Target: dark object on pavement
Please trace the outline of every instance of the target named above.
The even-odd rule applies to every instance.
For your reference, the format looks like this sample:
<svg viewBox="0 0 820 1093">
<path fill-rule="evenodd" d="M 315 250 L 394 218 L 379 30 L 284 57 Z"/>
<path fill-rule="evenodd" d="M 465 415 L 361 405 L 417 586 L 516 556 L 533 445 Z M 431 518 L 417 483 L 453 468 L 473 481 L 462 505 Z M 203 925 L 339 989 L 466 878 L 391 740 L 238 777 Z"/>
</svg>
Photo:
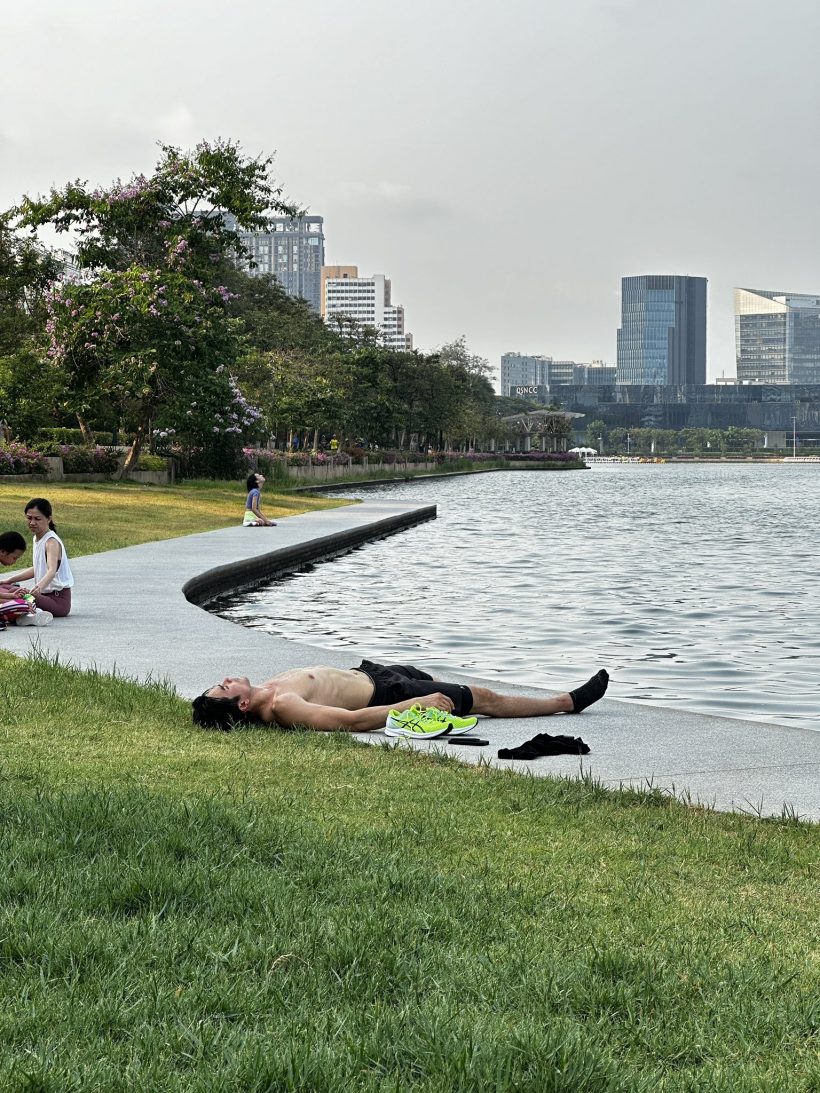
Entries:
<svg viewBox="0 0 820 1093">
<path fill-rule="evenodd" d="M 582 739 L 565 736 L 551 736 L 543 732 L 521 745 L 511 749 L 503 748 L 498 750 L 498 757 L 505 759 L 520 759 L 529 760 L 549 755 L 570 754 L 588 754 L 591 750 Z"/>
</svg>

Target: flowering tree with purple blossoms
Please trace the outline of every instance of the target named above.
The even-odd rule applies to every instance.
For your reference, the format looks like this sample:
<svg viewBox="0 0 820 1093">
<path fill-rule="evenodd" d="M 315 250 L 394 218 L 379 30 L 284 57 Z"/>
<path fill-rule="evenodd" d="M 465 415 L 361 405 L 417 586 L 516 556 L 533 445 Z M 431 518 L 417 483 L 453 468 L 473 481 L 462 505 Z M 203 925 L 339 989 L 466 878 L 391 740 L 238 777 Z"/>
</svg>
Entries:
<svg viewBox="0 0 820 1093">
<path fill-rule="evenodd" d="M 48 300 L 48 360 L 67 375 L 75 408 L 80 414 L 90 398 L 104 395 L 134 430 L 135 438 L 126 459 L 124 474 L 136 464 L 142 447 L 150 438 L 153 428 L 171 430 L 179 439 L 200 444 L 227 433 L 241 442 L 241 433 L 253 416 L 251 407 L 234 410 L 239 395 L 225 362 L 233 362 L 239 350 L 238 323 L 229 317 L 221 293 L 175 271 L 148 270 L 135 266 L 123 271 L 105 271 L 89 284 L 63 284 L 55 286 Z"/>
<path fill-rule="evenodd" d="M 24 198 L 17 211 L 19 225 L 33 230 L 46 225 L 71 235 L 79 266 L 88 273 L 83 283 L 55 283 L 49 297 L 44 366 L 65 375 L 69 391 L 66 404 L 77 415 L 81 428 L 90 434 L 85 415 L 103 397 L 118 411 L 121 425 L 136 435 L 123 472 L 135 465 L 142 445 L 153 440 L 208 447 L 241 446 L 242 434 L 254 425 L 259 412 L 248 405 L 232 378 L 242 348 L 240 323 L 229 314 L 236 295 L 226 283 L 235 253 L 241 249 L 237 229 L 263 228 L 271 215 L 298 211 L 281 199 L 282 191 L 270 178 L 271 158 L 249 159 L 232 142 L 201 143 L 189 153 L 164 144 L 154 173 L 93 190 L 78 180 L 39 199 Z"/>
<path fill-rule="evenodd" d="M 71 235 L 79 267 L 89 270 L 124 270 L 133 266 L 187 270 L 205 282 L 218 282 L 220 266 L 232 251 L 242 250 L 237 230 L 265 229 L 272 215 L 296 215 L 298 208 L 282 200 L 282 189 L 271 177 L 272 157 L 246 158 L 235 142 L 201 142 L 191 152 L 160 144 L 161 156 L 152 175 L 136 174 L 125 184 L 119 179 L 107 188 L 92 188 L 79 180 L 52 190 L 48 197 L 24 198 L 17 210 L 19 226 L 35 229 L 45 225 Z"/>
</svg>

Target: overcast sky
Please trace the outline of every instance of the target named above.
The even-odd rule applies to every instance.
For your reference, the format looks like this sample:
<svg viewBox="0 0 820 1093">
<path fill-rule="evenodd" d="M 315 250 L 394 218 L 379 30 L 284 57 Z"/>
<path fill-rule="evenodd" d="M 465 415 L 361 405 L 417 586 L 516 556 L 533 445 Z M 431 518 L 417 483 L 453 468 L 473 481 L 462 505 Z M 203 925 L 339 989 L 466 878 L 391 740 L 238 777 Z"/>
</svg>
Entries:
<svg viewBox="0 0 820 1093">
<path fill-rule="evenodd" d="M 820 143 L 818 139 L 820 7 L 816 0 L 646 0 L 266 0 L 138 0 L 30 0 L 4 5 L 0 60 L 0 206 L 77 177 L 99 184 L 153 168 L 157 139 L 187 147 L 216 135 L 237 139 L 248 154 L 276 152 L 275 170 L 289 197 L 325 218 L 326 260 L 388 275 L 419 349 L 427 349 L 465 334 L 470 348 L 497 365 L 505 350 L 614 363 L 622 275 L 676 273 L 709 277 L 709 375 L 734 374 L 732 286 L 820 293 Z"/>
</svg>

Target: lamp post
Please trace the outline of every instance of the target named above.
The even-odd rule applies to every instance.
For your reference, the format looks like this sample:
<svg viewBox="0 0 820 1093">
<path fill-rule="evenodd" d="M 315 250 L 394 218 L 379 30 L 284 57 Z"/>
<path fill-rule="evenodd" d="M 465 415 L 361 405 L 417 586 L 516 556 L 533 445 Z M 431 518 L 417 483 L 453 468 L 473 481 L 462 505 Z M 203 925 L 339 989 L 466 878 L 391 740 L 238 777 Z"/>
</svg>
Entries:
<svg viewBox="0 0 820 1093">
<path fill-rule="evenodd" d="M 603 454 L 603 450 L 602 446 L 603 444 L 603 440 L 601 436 L 598 436 L 597 439 L 599 446 L 599 454 L 601 455 Z"/>
<path fill-rule="evenodd" d="M 631 437 L 628 431 L 626 436 L 627 448 L 627 458 L 631 457 L 630 456 L 630 451 Z"/>
<path fill-rule="evenodd" d="M 793 422 L 793 458 L 796 458 L 796 417 L 793 416 L 792 420 Z"/>
</svg>

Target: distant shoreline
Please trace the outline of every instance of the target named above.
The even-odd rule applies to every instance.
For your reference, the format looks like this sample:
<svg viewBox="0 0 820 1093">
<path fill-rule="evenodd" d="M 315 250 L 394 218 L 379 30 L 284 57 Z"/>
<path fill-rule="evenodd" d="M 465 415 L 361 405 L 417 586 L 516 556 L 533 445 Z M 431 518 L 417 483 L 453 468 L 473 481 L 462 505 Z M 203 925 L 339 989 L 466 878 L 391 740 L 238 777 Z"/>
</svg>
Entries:
<svg viewBox="0 0 820 1093">
<path fill-rule="evenodd" d="M 745 456 L 741 455 L 733 456 L 615 456 L 600 456 L 592 457 L 587 460 L 587 465 L 604 464 L 679 464 L 688 465 L 698 463 L 733 465 L 742 464 L 820 464 L 820 454 L 809 456 Z"/>
</svg>

